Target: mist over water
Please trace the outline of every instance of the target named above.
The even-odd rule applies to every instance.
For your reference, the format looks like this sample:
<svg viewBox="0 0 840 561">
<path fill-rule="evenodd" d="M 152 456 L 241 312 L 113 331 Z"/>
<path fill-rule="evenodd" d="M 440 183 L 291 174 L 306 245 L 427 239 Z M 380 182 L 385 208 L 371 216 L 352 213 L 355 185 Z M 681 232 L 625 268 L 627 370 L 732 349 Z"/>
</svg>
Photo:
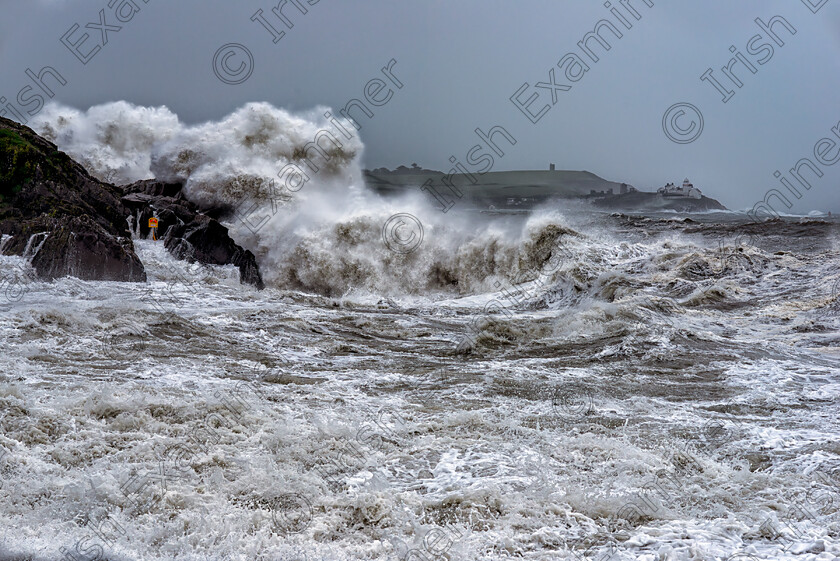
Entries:
<svg viewBox="0 0 840 561">
<path fill-rule="evenodd" d="M 402 559 L 408 558 L 497 559 L 606 559 L 721 560 L 738 553 L 761 559 L 830 560 L 840 555 L 839 398 L 838 225 L 827 219 L 799 217 L 758 225 L 737 214 L 626 216 L 558 206 L 523 215 L 481 214 L 458 209 L 443 215 L 418 193 L 386 199 L 365 189 L 359 165 L 363 144 L 349 140 L 317 174 L 301 163 L 311 180 L 275 199 L 265 190 L 300 149 L 327 126 L 322 109 L 300 117 L 264 104 L 249 104 L 217 122 L 186 127 L 166 108 L 139 108 L 120 101 L 81 112 L 56 106 L 46 109 L 36 127 L 97 176 L 118 184 L 148 178 L 185 182 L 187 197 L 202 205 L 236 208 L 248 200 L 270 221 L 254 233 L 232 214 L 225 220 L 237 242 L 254 251 L 269 287 L 262 292 L 240 284 L 233 267 L 207 267 L 199 275 L 152 240 L 134 239 L 150 279 L 146 284 L 27 280 L 22 296 L 0 300 L 0 340 L 9 365 L 0 382 L 3 514 L 17 530 L 0 536 L 0 559 L 59 560 L 61 548 L 101 546 L 112 559 Z M 411 253 L 392 252 L 382 240 L 382 224 L 401 211 L 421 219 L 423 242 Z M 173 446 L 181 450 L 176 472 L 146 491 L 148 510 L 138 510 L 125 486 L 137 474 L 153 474 Z M 111 522 L 104 545 L 85 518 Z M 2 256 L 0 268 L 27 270 L 26 259 Z M 429 550 L 429 535 L 440 537 L 447 550 Z"/>
</svg>

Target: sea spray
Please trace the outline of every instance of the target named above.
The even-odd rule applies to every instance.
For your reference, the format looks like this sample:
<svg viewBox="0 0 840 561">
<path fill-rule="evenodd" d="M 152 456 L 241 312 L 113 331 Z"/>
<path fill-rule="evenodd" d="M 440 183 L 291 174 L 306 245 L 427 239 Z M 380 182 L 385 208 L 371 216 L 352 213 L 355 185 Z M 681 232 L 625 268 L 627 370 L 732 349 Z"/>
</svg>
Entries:
<svg viewBox="0 0 840 561">
<path fill-rule="evenodd" d="M 489 216 L 463 210 L 441 216 L 417 190 L 386 198 L 371 191 L 364 184 L 361 162 L 364 147 L 357 136 L 348 139 L 338 130 L 328 135 L 335 125 L 324 118 L 325 107 L 297 115 L 264 103 L 250 103 L 218 121 L 186 126 L 166 107 L 149 108 L 118 102 L 93 107 L 84 112 L 52 104 L 40 115 L 34 127 L 87 166 L 94 176 L 120 185 L 147 178 L 183 183 L 185 196 L 202 207 L 226 210 L 222 219 L 236 241 L 256 254 L 266 282 L 277 287 L 337 296 L 356 291 L 387 295 L 439 293 L 445 295 L 495 292 L 496 286 L 535 268 L 535 248 L 553 245 L 566 234 L 576 235 L 558 212 L 540 213 L 529 218 Z M 382 227 L 392 215 L 407 212 L 421 221 L 427 236 L 414 252 L 405 254 L 392 251 L 383 240 Z M 307 178 L 290 190 L 280 176 L 291 165 Z M 249 221 L 240 220 L 238 209 L 249 208 Z M 259 230 L 248 226 L 259 222 Z"/>
</svg>

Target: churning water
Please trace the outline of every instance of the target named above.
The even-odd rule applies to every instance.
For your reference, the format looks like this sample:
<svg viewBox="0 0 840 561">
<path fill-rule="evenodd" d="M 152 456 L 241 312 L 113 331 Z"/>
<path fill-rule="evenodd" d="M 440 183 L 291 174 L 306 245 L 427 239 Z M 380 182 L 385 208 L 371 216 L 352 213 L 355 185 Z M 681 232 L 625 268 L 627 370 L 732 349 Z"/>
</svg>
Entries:
<svg viewBox="0 0 840 561">
<path fill-rule="evenodd" d="M 0 450 L 0 559 L 108 560 L 571 559 L 833 559 L 840 556 L 840 315 L 838 226 L 825 218 L 793 218 L 757 225 L 736 214 L 633 216 L 543 210 L 520 216 L 489 216 L 463 211 L 444 216 L 413 198 L 382 200 L 353 185 L 337 207 L 328 205 L 343 181 L 352 186 L 359 171 L 351 165 L 304 188 L 256 235 L 231 226 L 234 236 L 257 253 L 269 286 L 263 292 L 239 284 L 236 268 L 199 267 L 172 259 L 158 241 L 134 240 L 150 280 L 145 284 L 33 279 L 25 258 L 0 257 L 7 283 L 0 298 Z M 201 179 L 179 176 L 197 198 L 226 203 L 231 180 L 264 165 L 242 151 L 238 168 L 205 161 Z M 424 241 L 412 254 L 390 252 L 380 238 L 383 220 L 408 207 L 425 224 Z M 171 123 L 171 132 L 143 147 L 152 168 L 169 160 L 182 138 L 204 162 L 214 139 Z"/>
</svg>

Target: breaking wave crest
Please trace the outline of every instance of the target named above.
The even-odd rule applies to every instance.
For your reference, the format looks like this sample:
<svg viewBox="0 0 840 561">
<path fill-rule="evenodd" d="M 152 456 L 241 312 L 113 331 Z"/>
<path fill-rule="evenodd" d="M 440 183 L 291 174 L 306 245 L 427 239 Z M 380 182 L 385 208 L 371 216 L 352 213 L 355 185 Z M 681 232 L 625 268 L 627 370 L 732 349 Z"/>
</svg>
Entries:
<svg viewBox="0 0 840 561">
<path fill-rule="evenodd" d="M 267 282 L 281 288 L 305 290 L 335 296 L 358 290 L 384 294 L 441 292 L 458 294 L 492 291 L 500 279 L 522 276 L 551 256 L 549 245 L 564 235 L 577 235 L 565 226 L 562 217 L 522 219 L 482 217 L 472 213 L 440 214 L 416 191 L 401 197 L 384 198 L 365 189 L 360 162 L 363 146 L 355 132 L 348 120 L 339 122 L 323 107 L 298 116 L 264 103 L 250 103 L 218 121 L 186 126 L 167 107 L 140 107 L 122 101 L 93 107 L 84 112 L 53 104 L 42 112 L 34 128 L 84 165 L 99 179 L 122 185 L 146 178 L 183 183 L 185 196 L 202 207 L 227 209 L 225 221 L 236 241 L 255 253 Z M 420 218 L 425 235 L 423 244 L 412 253 L 395 253 L 383 241 L 382 228 L 390 217 L 404 211 Z"/>
<path fill-rule="evenodd" d="M 721 253 L 665 231 L 657 241 L 620 242 L 593 223 L 548 208 L 525 216 L 483 214 L 458 208 L 443 214 L 417 189 L 408 189 L 404 195 L 383 197 L 365 188 L 360 159 L 365 148 L 349 121 L 338 121 L 323 106 L 305 114 L 294 114 L 266 103 L 249 103 L 218 121 L 188 126 L 166 107 L 147 108 L 119 101 L 81 111 L 52 104 L 40 114 L 34 128 L 84 165 L 98 178 L 121 185 L 148 178 L 183 183 L 185 196 L 202 207 L 224 210 L 222 219 L 237 242 L 255 253 L 267 285 L 339 298 L 351 294 L 381 296 L 417 295 L 437 299 L 468 295 L 492 295 L 519 285 L 533 285 L 527 307 L 573 306 L 586 299 L 605 302 L 625 301 L 648 291 L 684 300 L 682 304 L 727 306 L 731 289 L 720 286 L 697 293 L 698 287 L 721 276 L 748 276 L 767 267 L 767 257 L 753 247 L 751 235 L 731 233 Z M 398 213 L 409 213 L 422 225 L 422 242 L 410 252 L 393 251 L 383 239 L 383 226 Z M 680 225 L 688 230 L 702 228 L 692 222 Z"/>
</svg>

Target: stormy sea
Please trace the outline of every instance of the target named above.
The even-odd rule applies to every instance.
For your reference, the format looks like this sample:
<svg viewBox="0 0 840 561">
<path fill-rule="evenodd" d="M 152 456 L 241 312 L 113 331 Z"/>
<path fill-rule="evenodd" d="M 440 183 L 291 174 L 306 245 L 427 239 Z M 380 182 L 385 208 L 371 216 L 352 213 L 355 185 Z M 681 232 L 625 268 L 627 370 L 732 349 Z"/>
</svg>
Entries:
<svg viewBox="0 0 840 561">
<path fill-rule="evenodd" d="M 132 242 L 147 274 L 146 282 L 87 281 L 68 276 L 49 281 L 27 274 L 43 240 L 35 236 L 22 255 L 0 255 L 5 284 L 0 295 L 0 559 L 6 561 L 311 560 L 710 560 L 785 559 L 829 561 L 840 557 L 840 254 L 838 221 L 828 216 L 789 216 L 758 223 L 741 212 L 623 213 L 553 204 L 518 213 L 484 212 L 463 206 L 442 214 L 418 188 L 385 198 L 365 188 L 361 167 L 363 144 L 346 143 L 296 191 L 273 192 L 271 181 L 293 152 L 324 126 L 323 110 L 297 116 L 265 104 L 249 104 L 217 122 L 188 127 L 168 110 L 113 103 L 81 111 L 50 105 L 32 127 L 101 180 L 118 186 L 149 178 L 183 182 L 185 195 L 197 204 L 250 211 L 220 216 L 235 241 L 255 254 L 266 288 L 242 284 L 235 266 L 198 265 L 177 259 L 131 219 Z M 407 217 L 383 244 L 383 227 L 395 214 Z"/>
</svg>

